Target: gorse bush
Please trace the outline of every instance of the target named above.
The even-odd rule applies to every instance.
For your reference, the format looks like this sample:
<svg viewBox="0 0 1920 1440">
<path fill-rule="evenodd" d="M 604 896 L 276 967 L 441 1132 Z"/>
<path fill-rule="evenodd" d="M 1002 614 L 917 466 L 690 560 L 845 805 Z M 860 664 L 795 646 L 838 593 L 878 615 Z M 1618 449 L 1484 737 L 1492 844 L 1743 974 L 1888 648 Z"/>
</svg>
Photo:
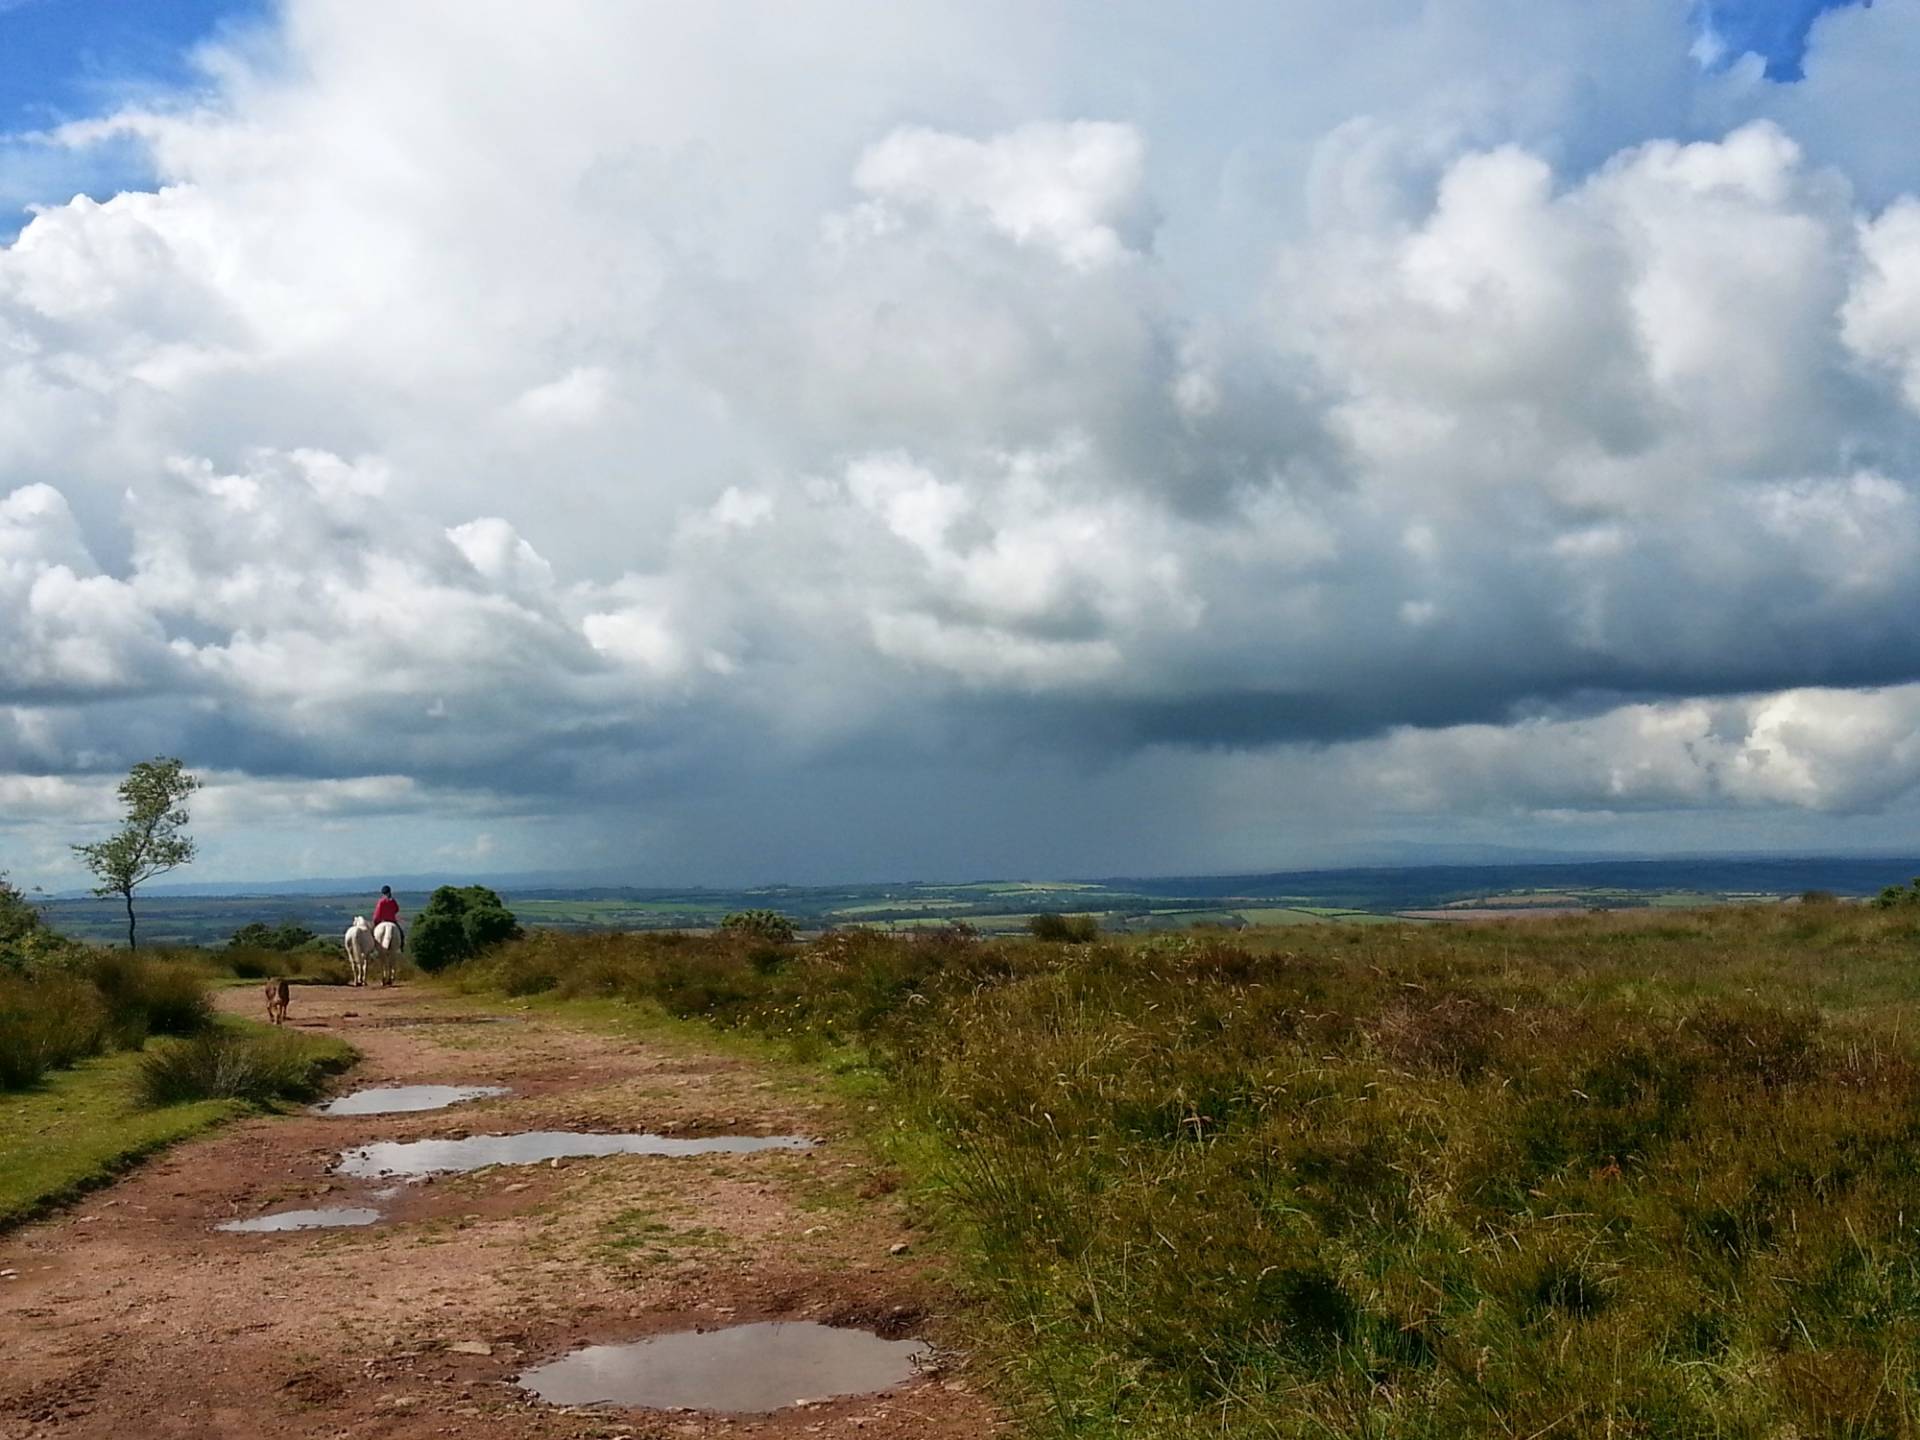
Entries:
<svg viewBox="0 0 1920 1440">
<path fill-rule="evenodd" d="M 1028 922 L 1028 929 L 1033 938 L 1044 941 L 1075 943 L 1091 943 L 1099 938 L 1100 932 L 1097 918 L 1089 914 L 1040 913 L 1032 916 Z"/>
<path fill-rule="evenodd" d="M 1906 886 L 1887 886 L 1874 899 L 1872 903 L 1876 908 L 1887 909 L 1920 906 L 1920 877 L 1916 877 Z"/>
<path fill-rule="evenodd" d="M 68 964 L 85 954 L 85 948 L 53 931 L 46 925 L 38 908 L 0 872 L 0 974 L 30 975 L 45 969 Z"/>
<path fill-rule="evenodd" d="M 533 936 L 466 968 L 465 981 L 514 991 L 623 997 L 792 1041 L 859 1046 L 892 1081 L 900 1116 L 936 1138 L 942 1193 L 1000 1329 L 996 1350 L 1034 1399 L 1033 1430 L 1048 1435 L 1477 1437 L 1482 1436 L 1914 1436 L 1920 1427 L 1920 1067 L 1901 1019 L 1920 999 L 1909 922 L 1862 907 L 1793 907 L 1695 914 L 1619 915 L 1497 926 L 1334 928 L 1074 946 L 832 933 L 766 968 L 743 936 Z"/>
<path fill-rule="evenodd" d="M 144 1103 L 159 1106 L 225 1098 L 263 1105 L 274 1101 L 308 1099 L 318 1093 L 324 1076 L 339 1065 L 336 1057 L 318 1053 L 301 1037 L 280 1032 L 240 1031 L 214 1027 L 188 1040 L 157 1045 L 142 1059 L 138 1086 Z"/>
<path fill-rule="evenodd" d="M 431 973 L 479 955 L 497 945 L 518 938 L 523 931 L 496 893 L 485 886 L 443 887 L 436 889 L 408 932 L 407 946 L 420 968 Z"/>
<path fill-rule="evenodd" d="M 725 931 L 736 932 L 778 944 L 792 943 L 796 937 L 796 930 L 790 918 L 775 910 L 765 908 L 730 913 L 722 919 L 720 928 Z"/>
</svg>

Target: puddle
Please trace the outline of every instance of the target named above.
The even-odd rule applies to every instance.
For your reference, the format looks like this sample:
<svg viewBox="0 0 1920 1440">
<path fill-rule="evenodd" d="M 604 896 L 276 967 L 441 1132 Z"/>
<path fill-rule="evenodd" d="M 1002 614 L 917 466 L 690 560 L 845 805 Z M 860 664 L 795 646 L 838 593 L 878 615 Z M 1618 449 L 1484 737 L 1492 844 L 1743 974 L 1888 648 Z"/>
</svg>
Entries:
<svg viewBox="0 0 1920 1440">
<path fill-rule="evenodd" d="M 813 1143 L 803 1136 L 729 1136 L 681 1138 L 647 1134 L 601 1134 L 552 1131 L 410 1142 L 379 1142 L 343 1152 L 337 1169 L 343 1174 L 361 1178 L 465 1172 L 502 1164 L 535 1164 L 554 1159 L 629 1154 L 679 1157 L 774 1150 L 807 1150 Z"/>
<path fill-rule="evenodd" d="M 764 1322 L 708 1331 L 670 1334 L 632 1344 L 591 1346 L 519 1375 L 517 1384 L 555 1405 L 611 1404 L 652 1409 L 680 1408 L 737 1413 L 765 1413 L 807 1400 L 884 1390 L 912 1378 L 931 1349 L 922 1341 L 890 1341 L 865 1331 L 829 1327 L 810 1322 Z"/>
<path fill-rule="evenodd" d="M 484 1085 L 467 1086 L 413 1085 L 368 1088 L 350 1093 L 314 1107 L 316 1113 L 331 1115 L 370 1115 L 434 1110 L 477 1099 L 497 1097 L 511 1093 L 507 1087 Z"/>
<path fill-rule="evenodd" d="M 376 1209 L 357 1207 L 330 1207 L 268 1214 L 244 1220 L 226 1222 L 213 1227 L 219 1231 L 252 1233 L 370 1225 L 380 1219 L 380 1212 Z"/>
</svg>

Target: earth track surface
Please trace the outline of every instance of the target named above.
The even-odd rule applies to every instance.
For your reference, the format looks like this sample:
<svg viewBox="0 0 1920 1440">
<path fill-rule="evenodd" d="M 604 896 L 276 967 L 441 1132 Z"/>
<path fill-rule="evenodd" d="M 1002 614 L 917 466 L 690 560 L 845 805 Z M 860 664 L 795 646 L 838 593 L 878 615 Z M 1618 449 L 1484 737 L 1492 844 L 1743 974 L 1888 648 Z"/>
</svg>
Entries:
<svg viewBox="0 0 1920 1440">
<path fill-rule="evenodd" d="M 0 1437 L 500 1437 L 977 1437 L 1002 1429 L 990 1405 L 942 1362 L 894 1390 L 749 1415 L 549 1407 L 529 1402 L 512 1377 L 576 1347 L 759 1320 L 810 1320 L 927 1337 L 944 1290 L 937 1269 L 918 1255 L 888 1174 L 848 1133 L 842 1107 L 796 1070 L 568 1023 L 551 1012 L 490 1009 L 418 987 L 294 990 L 292 1025 L 342 1034 L 364 1057 L 336 1088 L 426 1083 L 507 1085 L 513 1094 L 425 1113 L 329 1117 L 307 1114 L 250 1119 L 170 1151 L 55 1218 L 1 1238 L 0 1321 Z M 817 1136 L 815 1150 L 692 1157 L 614 1156 L 530 1167 L 504 1166 L 412 1184 L 348 1180 L 330 1172 L 341 1150 L 371 1142 L 538 1130 Z M 364 1228 L 253 1234 L 217 1233 L 216 1223 L 273 1211 L 371 1203 L 384 1219 Z M 223 992 L 222 1007 L 251 1015 L 261 997 L 253 987 Z"/>
</svg>

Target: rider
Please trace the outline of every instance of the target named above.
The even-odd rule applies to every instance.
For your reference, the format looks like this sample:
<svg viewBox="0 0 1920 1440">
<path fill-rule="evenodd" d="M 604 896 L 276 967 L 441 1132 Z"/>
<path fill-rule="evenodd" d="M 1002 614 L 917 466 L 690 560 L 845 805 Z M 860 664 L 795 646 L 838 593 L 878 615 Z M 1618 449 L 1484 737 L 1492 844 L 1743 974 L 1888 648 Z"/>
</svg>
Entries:
<svg viewBox="0 0 1920 1440">
<path fill-rule="evenodd" d="M 400 911 L 389 885 L 383 885 L 371 919 L 371 925 L 376 927 L 382 923 L 390 922 L 399 925 Z"/>
</svg>

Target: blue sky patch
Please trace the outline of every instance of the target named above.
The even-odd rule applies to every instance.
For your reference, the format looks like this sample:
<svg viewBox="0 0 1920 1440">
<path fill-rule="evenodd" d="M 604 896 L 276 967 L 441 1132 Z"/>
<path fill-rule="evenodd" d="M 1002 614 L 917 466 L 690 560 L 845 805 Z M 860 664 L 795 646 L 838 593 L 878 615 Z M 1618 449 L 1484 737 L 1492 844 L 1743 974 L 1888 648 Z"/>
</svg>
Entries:
<svg viewBox="0 0 1920 1440">
<path fill-rule="evenodd" d="M 1809 32 L 1819 16 L 1827 11 L 1857 4 L 1871 4 L 1871 0 L 1701 0 L 1696 11 L 1697 24 L 1703 41 L 1703 54 L 1710 64 L 1726 63 L 1748 53 L 1757 54 L 1766 59 L 1768 77 L 1777 81 L 1800 80 Z"/>
</svg>

